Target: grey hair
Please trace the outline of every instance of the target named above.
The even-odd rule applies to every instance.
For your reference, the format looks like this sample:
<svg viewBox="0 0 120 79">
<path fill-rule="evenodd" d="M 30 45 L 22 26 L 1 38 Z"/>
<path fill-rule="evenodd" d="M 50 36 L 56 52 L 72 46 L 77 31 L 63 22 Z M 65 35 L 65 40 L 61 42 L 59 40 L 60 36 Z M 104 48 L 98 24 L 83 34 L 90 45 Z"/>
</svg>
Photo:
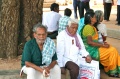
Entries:
<svg viewBox="0 0 120 79">
<path fill-rule="evenodd" d="M 47 32 L 47 28 L 44 24 L 43 26 L 40 22 L 38 23 L 37 24 L 33 26 L 33 30 L 32 30 L 34 34 L 36 32 L 37 28 L 44 28 L 45 30 L 45 32 Z"/>
<path fill-rule="evenodd" d="M 78 20 L 76 19 L 69 19 L 68 24 L 69 28 L 70 27 L 72 23 L 77 24 L 78 24 Z"/>
<path fill-rule="evenodd" d="M 100 22 L 101 17 L 103 17 L 103 11 L 101 10 L 96 10 L 95 13 L 96 18 L 97 22 Z"/>
</svg>

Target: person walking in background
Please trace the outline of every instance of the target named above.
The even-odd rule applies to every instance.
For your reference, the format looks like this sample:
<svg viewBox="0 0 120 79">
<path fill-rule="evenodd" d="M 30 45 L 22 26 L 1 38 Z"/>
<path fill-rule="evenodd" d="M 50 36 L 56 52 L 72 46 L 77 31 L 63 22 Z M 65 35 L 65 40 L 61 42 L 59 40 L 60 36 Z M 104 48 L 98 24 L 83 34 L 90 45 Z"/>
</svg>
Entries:
<svg viewBox="0 0 120 79">
<path fill-rule="evenodd" d="M 61 17 L 61 15 L 59 13 L 59 4 L 55 3 L 52 3 L 50 8 L 51 10 L 51 11 L 45 14 L 43 12 L 43 19 L 42 24 L 47 26 L 48 27 L 47 34 L 48 34 L 47 37 L 50 37 L 52 39 L 56 39 L 56 37 L 58 34 L 59 20 Z"/>
<path fill-rule="evenodd" d="M 114 5 L 114 1 L 112 0 L 103 0 L 104 10 L 104 19 L 105 21 L 109 21 L 109 19 L 111 12 L 112 5 Z"/>
<path fill-rule="evenodd" d="M 80 15 L 80 0 L 73 0 L 73 4 L 74 14 L 74 18 L 77 19 L 78 19 L 77 10 L 78 7 L 79 17 Z"/>
<path fill-rule="evenodd" d="M 90 5 L 89 4 L 90 0 L 80 0 L 80 18 L 83 18 L 84 16 L 84 8 L 87 12 L 88 9 L 90 9 Z"/>
<path fill-rule="evenodd" d="M 120 27 L 120 0 L 117 0 L 117 21 L 116 25 L 119 25 Z"/>
<path fill-rule="evenodd" d="M 72 13 L 72 11 L 68 8 L 67 7 L 64 11 L 64 16 L 60 18 L 59 22 L 59 26 L 58 33 L 62 32 L 61 31 L 66 29 L 68 22 Z"/>
</svg>

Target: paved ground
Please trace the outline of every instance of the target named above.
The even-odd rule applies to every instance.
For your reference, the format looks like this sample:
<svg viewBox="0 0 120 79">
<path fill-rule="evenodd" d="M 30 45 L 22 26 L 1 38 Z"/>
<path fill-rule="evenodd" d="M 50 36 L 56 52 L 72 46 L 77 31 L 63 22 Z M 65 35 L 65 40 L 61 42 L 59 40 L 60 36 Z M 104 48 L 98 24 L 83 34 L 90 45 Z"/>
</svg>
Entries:
<svg viewBox="0 0 120 79">
<path fill-rule="evenodd" d="M 108 33 L 108 37 L 107 42 L 109 43 L 118 49 L 118 50 L 120 54 L 120 45 L 119 47 L 120 43 L 120 26 L 115 25 L 116 21 L 115 22 L 116 18 L 116 6 L 113 6 L 112 13 L 111 11 L 110 21 L 108 22 L 104 22 L 107 26 Z M 19 70 L 11 70 L 7 71 L 3 70 L 0 70 L 0 79 L 27 79 L 25 77 L 21 78 L 19 76 Z M 102 69 L 101 72 L 101 79 L 119 79 L 117 78 L 111 78 L 106 75 Z M 92 5 L 91 4 L 91 8 L 95 9 L 93 10 L 99 10 L 97 9 L 102 10 L 103 10 L 103 6 L 101 5 L 94 5 L 96 6 Z M 69 6 L 60 6 L 60 11 L 61 9 L 60 14 L 63 15 L 63 10 L 66 8 L 71 8 L 72 10 L 72 5 L 67 5 Z M 43 10 L 44 12 L 49 11 L 49 8 L 44 8 Z M 73 18 L 73 13 L 71 17 Z"/>
</svg>

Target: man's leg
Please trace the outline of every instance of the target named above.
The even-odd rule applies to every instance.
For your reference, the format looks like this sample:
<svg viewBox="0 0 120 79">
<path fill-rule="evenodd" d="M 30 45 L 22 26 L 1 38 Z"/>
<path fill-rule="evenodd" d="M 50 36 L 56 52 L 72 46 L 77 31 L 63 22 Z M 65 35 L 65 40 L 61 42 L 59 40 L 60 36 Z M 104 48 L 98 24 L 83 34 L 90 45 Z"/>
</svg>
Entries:
<svg viewBox="0 0 120 79">
<path fill-rule="evenodd" d="M 61 79 L 61 70 L 59 66 L 57 65 L 55 65 L 50 71 L 50 79 Z"/>
<path fill-rule="evenodd" d="M 34 69 L 33 68 L 24 66 L 23 71 L 26 75 L 27 73 L 27 79 L 43 79 L 43 77 L 42 73 L 41 73 L 38 71 L 37 71 Z"/>
<path fill-rule="evenodd" d="M 109 19 L 111 11 L 112 4 L 111 3 L 107 3 L 106 6 L 106 20 L 109 21 Z"/>
<path fill-rule="evenodd" d="M 89 8 L 90 10 L 90 7 L 89 2 L 86 2 L 85 8 L 86 12 Z"/>
<path fill-rule="evenodd" d="M 105 3 L 104 6 L 104 20 L 107 20 L 107 13 L 106 4 L 108 3 Z"/>
<path fill-rule="evenodd" d="M 79 66 L 73 62 L 72 61 L 68 61 L 65 66 L 65 68 L 69 70 L 71 79 L 77 79 L 77 78 L 79 74 Z"/>
<path fill-rule="evenodd" d="M 58 31 L 56 31 L 52 34 L 48 34 L 47 37 L 50 37 L 52 39 L 56 39 L 57 35 L 58 35 Z"/>
<path fill-rule="evenodd" d="M 80 2 L 79 0 L 77 6 L 78 4 L 78 7 L 79 17 L 80 19 Z"/>
<path fill-rule="evenodd" d="M 120 5 L 117 5 L 117 12 L 118 10 L 117 14 L 118 12 L 117 19 L 118 19 L 118 23 L 120 26 Z"/>
<path fill-rule="evenodd" d="M 107 8 L 107 19 L 109 22 L 110 15 L 111 13 L 112 3 L 108 3 Z"/>
<path fill-rule="evenodd" d="M 80 2 L 80 18 L 83 18 L 84 16 L 84 9 L 85 3 L 84 2 Z"/>
<path fill-rule="evenodd" d="M 78 19 L 77 12 L 77 0 L 73 0 L 73 4 L 74 14 L 74 18 L 77 19 Z"/>
</svg>

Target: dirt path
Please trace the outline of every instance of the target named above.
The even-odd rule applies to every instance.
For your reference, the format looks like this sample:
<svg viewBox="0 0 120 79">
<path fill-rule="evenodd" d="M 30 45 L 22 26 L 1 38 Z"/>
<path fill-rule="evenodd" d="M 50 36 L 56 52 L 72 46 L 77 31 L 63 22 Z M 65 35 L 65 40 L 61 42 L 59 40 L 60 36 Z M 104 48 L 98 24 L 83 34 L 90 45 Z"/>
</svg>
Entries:
<svg viewBox="0 0 120 79">
<path fill-rule="evenodd" d="M 21 68 L 21 64 L 20 66 L 21 62 L 21 56 L 16 57 L 18 58 L 13 59 L 9 60 L 11 59 L 7 60 L 9 59 L 0 59 L 0 70 L 16 70 L 17 68 L 17 70 Z"/>
</svg>

